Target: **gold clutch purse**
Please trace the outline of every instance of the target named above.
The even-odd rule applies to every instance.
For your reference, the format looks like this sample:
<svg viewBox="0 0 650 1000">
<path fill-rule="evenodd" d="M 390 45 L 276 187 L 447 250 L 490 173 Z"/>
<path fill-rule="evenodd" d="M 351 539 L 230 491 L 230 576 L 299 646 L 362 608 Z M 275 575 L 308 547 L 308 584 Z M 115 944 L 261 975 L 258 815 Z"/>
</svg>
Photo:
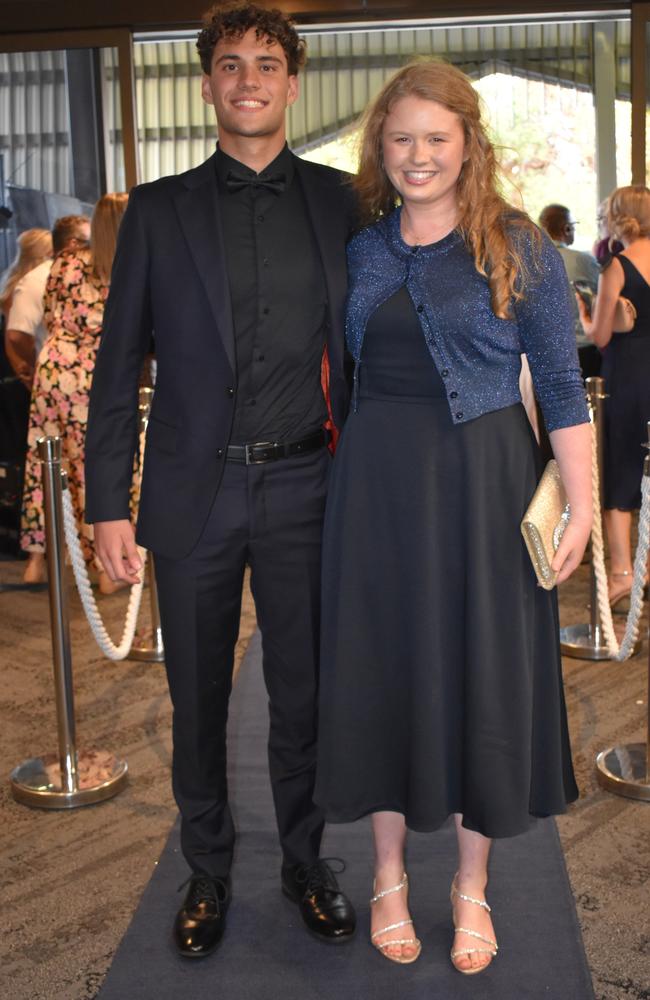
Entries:
<svg viewBox="0 0 650 1000">
<path fill-rule="evenodd" d="M 550 590 L 556 585 L 557 575 L 551 568 L 551 563 L 570 517 L 570 511 L 556 460 L 550 460 L 547 465 L 521 523 L 521 531 L 540 585 L 546 590 Z"/>
</svg>

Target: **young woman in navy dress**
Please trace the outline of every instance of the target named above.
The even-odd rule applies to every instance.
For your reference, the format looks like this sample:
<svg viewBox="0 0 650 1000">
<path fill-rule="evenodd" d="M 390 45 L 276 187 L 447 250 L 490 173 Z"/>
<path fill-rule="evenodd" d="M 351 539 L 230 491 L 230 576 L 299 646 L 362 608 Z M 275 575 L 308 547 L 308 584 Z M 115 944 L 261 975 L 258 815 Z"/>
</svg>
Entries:
<svg viewBox="0 0 650 1000">
<path fill-rule="evenodd" d="M 421 950 L 408 908 L 404 853 L 407 828 L 429 832 L 455 816 L 459 858 L 451 890 L 454 930 L 452 962 L 462 974 L 481 972 L 497 953 L 496 937 L 485 895 L 491 838 L 515 836 L 528 828 L 531 817 L 562 812 L 577 795 L 571 762 L 562 685 L 556 594 L 539 588 L 520 533 L 520 522 L 540 477 L 541 460 L 519 393 L 520 354 L 527 356 L 573 513 L 553 563 L 563 582 L 579 563 L 591 528 L 590 431 L 575 345 L 569 287 L 559 253 L 524 214 L 510 207 L 497 192 L 495 156 L 480 119 L 478 98 L 468 78 L 451 66 L 430 60 L 408 66 L 389 81 L 367 113 L 356 189 L 368 224 L 349 245 L 348 347 L 355 361 L 354 399 L 333 466 L 325 521 L 319 755 L 316 798 L 331 822 L 348 822 L 372 813 L 376 875 L 371 908 L 371 941 L 386 958 L 402 963 L 415 961 Z"/>
</svg>

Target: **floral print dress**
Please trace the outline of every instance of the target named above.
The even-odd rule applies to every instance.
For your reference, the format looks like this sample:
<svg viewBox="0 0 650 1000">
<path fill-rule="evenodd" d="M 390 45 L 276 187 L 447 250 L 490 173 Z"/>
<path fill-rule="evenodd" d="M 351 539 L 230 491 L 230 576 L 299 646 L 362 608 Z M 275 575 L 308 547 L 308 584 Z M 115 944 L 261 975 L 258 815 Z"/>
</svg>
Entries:
<svg viewBox="0 0 650 1000">
<path fill-rule="evenodd" d="M 109 287 L 95 276 L 88 252 L 80 254 L 65 253 L 55 258 L 46 287 L 44 319 L 48 335 L 38 358 L 31 400 L 26 470 L 23 497 L 21 547 L 29 551 L 44 551 L 45 541 L 41 473 L 36 442 L 43 435 L 61 436 L 63 465 L 68 474 L 68 483 L 84 556 L 87 562 L 101 568 L 95 556 L 92 527 L 84 522 L 85 501 L 84 448 L 91 382 L 102 328 L 104 307 Z"/>
</svg>

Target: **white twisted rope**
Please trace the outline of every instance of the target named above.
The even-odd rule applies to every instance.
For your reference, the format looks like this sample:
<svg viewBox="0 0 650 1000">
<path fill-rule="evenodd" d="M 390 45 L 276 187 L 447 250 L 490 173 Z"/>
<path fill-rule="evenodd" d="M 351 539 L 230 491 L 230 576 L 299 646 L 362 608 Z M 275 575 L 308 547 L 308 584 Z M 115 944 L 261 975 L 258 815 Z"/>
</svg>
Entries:
<svg viewBox="0 0 650 1000">
<path fill-rule="evenodd" d="M 623 639 L 620 645 L 615 634 L 608 592 L 608 586 L 604 558 L 604 549 L 601 512 L 596 427 L 592 421 L 592 488 L 593 500 L 592 559 L 596 582 L 598 606 L 605 641 L 612 658 L 620 662 L 628 659 L 632 656 L 639 634 L 640 622 L 644 601 L 645 578 L 650 541 L 650 477 L 644 475 L 641 483 L 642 503 L 639 519 L 637 548 L 634 562 L 633 583 L 630 598 L 630 606 Z"/>
<path fill-rule="evenodd" d="M 94 636 L 100 648 L 106 657 L 112 660 L 121 660 L 126 658 L 132 646 L 136 628 L 143 587 L 146 552 L 142 549 L 138 549 L 143 565 L 140 583 L 132 585 L 121 642 L 118 647 L 113 643 L 107 631 L 97 607 L 88 576 L 86 562 L 82 552 L 77 530 L 76 521 L 69 492 L 66 488 L 63 492 L 63 513 L 65 537 L 71 560 L 75 579 L 85 613 Z"/>
</svg>

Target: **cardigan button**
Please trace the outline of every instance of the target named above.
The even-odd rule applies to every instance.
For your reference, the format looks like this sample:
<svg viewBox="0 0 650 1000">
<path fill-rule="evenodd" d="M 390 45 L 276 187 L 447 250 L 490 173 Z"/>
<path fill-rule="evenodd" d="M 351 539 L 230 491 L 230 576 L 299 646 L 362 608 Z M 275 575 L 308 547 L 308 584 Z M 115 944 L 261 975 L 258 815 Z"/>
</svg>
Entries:
<svg viewBox="0 0 650 1000">
<path fill-rule="evenodd" d="M 458 392 L 456 391 L 452 391 L 450 394 L 450 398 L 452 399 L 456 399 L 458 396 Z"/>
<path fill-rule="evenodd" d="M 417 307 L 417 311 L 418 313 L 422 313 L 424 310 L 424 306 L 421 304 L 420 303 Z"/>
<path fill-rule="evenodd" d="M 445 368 L 445 369 L 442 370 L 441 375 L 443 378 L 447 378 L 449 375 L 449 370 Z"/>
<path fill-rule="evenodd" d="M 462 420 L 463 416 L 464 416 L 463 411 L 460 411 L 455 414 L 457 420 Z"/>
</svg>

